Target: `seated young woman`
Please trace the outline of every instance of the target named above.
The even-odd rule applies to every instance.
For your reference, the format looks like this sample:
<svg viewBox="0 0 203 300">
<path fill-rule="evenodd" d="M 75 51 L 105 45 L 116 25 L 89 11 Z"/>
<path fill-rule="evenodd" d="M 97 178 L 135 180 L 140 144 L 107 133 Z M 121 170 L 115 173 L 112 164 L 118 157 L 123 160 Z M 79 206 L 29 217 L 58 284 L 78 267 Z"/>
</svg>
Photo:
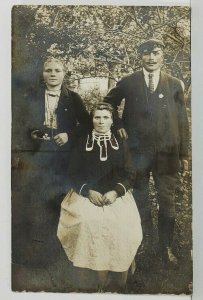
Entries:
<svg viewBox="0 0 203 300">
<path fill-rule="evenodd" d="M 73 264 L 73 266 L 82 269 L 84 278 L 85 271 L 93 270 L 98 279 L 98 285 L 94 289 L 98 291 L 120 291 L 125 287 L 128 271 L 134 264 L 134 259 L 142 240 L 142 231 L 140 218 L 135 201 L 132 195 L 131 190 L 136 174 L 132 167 L 129 151 L 126 142 L 120 139 L 112 129 L 113 121 L 113 109 L 111 105 L 102 102 L 95 105 L 91 112 L 92 124 L 92 129 L 88 134 L 80 139 L 72 154 L 69 170 L 69 179 L 72 188 L 64 199 L 61 205 L 61 211 L 57 235 L 69 259 Z"/>
</svg>

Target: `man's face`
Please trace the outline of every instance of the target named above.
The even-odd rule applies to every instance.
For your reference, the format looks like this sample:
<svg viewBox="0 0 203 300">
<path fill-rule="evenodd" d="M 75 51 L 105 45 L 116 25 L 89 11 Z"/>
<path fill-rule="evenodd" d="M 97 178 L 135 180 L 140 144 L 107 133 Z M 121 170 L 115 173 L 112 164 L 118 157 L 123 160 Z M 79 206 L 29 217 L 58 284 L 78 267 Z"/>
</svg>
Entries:
<svg viewBox="0 0 203 300">
<path fill-rule="evenodd" d="M 151 72 L 155 71 L 160 68 L 161 65 L 163 61 L 163 52 L 161 48 L 157 47 L 154 48 L 147 51 L 142 54 L 142 64 L 145 69 L 149 72 Z"/>
<path fill-rule="evenodd" d="M 50 61 L 52 62 L 47 62 L 44 67 L 43 74 L 43 76 L 44 80 L 48 87 L 56 87 L 61 85 L 63 81 L 65 74 L 63 66 L 59 63 L 55 61 Z"/>
</svg>

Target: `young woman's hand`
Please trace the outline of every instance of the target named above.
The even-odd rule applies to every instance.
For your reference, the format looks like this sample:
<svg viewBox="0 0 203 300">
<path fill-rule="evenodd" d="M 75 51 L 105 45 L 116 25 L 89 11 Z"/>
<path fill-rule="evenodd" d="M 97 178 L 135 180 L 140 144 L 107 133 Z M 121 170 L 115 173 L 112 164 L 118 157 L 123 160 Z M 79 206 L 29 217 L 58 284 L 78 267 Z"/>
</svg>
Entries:
<svg viewBox="0 0 203 300">
<path fill-rule="evenodd" d="M 98 192 L 93 190 L 89 190 L 88 197 L 91 202 L 95 205 L 98 206 L 102 206 L 104 205 L 103 200 L 103 196 L 102 194 Z"/>
<path fill-rule="evenodd" d="M 103 199 L 105 205 L 109 205 L 115 202 L 117 197 L 118 197 L 118 196 L 117 192 L 113 190 L 114 191 L 110 191 L 104 194 Z"/>
</svg>

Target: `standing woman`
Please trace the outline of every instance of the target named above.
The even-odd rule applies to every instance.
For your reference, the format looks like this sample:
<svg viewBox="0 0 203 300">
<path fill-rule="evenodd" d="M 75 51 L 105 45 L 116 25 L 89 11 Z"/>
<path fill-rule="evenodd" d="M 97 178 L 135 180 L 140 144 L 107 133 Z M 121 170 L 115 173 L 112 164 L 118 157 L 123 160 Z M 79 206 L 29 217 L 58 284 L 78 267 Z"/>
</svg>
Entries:
<svg viewBox="0 0 203 300">
<path fill-rule="evenodd" d="M 61 205 L 61 213 L 59 222 L 57 235 L 69 259 L 73 264 L 73 266 L 83 270 L 83 274 L 89 270 L 93 270 L 97 274 L 99 290 L 108 290 L 112 288 L 112 284 L 111 280 L 113 275 L 116 286 L 116 292 L 125 287 L 128 271 L 130 267 L 134 262 L 134 258 L 142 239 L 142 231 L 140 221 L 140 217 L 133 197 L 131 193 L 132 183 L 135 178 L 135 174 L 131 166 L 131 162 L 127 146 L 125 141 L 119 139 L 111 130 L 113 123 L 113 109 L 111 105 L 103 102 L 95 105 L 91 113 L 93 125 L 93 130 L 86 136 L 80 139 L 78 144 L 73 152 L 71 162 L 69 168 L 69 178 L 72 189 L 64 199 Z"/>
<path fill-rule="evenodd" d="M 24 184 L 25 196 L 20 202 L 21 209 L 16 210 L 17 226 L 20 224 L 22 229 L 21 234 L 21 239 L 23 239 L 23 246 L 19 247 L 19 241 L 15 238 L 15 243 L 13 247 L 15 256 L 15 261 L 19 264 L 25 265 L 29 273 L 37 269 L 42 279 L 35 279 L 34 276 L 28 276 L 29 281 L 25 289 L 35 290 L 61 291 L 68 283 L 63 282 L 64 274 L 64 257 L 67 263 L 65 253 L 61 249 L 61 245 L 56 235 L 60 211 L 60 204 L 67 190 L 67 172 L 71 150 L 76 139 L 87 125 L 89 129 L 89 114 L 86 110 L 81 97 L 75 92 L 69 89 L 64 81 L 65 71 L 65 66 L 61 60 L 52 57 L 47 59 L 43 65 L 42 72 L 44 83 L 31 91 L 27 97 L 28 108 L 27 117 L 29 120 L 27 126 L 27 134 L 30 138 L 31 144 L 28 154 L 29 162 L 24 178 Z"/>
</svg>

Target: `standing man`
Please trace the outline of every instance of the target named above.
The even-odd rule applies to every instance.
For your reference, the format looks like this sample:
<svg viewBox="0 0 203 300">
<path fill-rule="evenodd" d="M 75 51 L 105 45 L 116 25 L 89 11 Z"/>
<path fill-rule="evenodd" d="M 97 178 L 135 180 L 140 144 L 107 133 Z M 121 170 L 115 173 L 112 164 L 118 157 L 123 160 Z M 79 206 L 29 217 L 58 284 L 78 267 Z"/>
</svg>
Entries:
<svg viewBox="0 0 203 300">
<path fill-rule="evenodd" d="M 119 123 L 119 131 L 121 136 L 128 140 L 137 174 L 134 190 L 135 196 L 141 216 L 144 236 L 144 243 L 147 247 L 152 241 L 152 224 L 151 209 L 149 201 L 149 183 L 150 175 L 152 175 L 155 183 L 159 207 L 158 222 L 159 248 L 163 261 L 175 264 L 177 263 L 177 259 L 172 251 L 172 245 L 175 221 L 175 192 L 178 180 L 178 173 L 180 169 L 187 170 L 188 166 L 187 156 L 189 135 L 188 130 L 188 122 L 185 104 L 182 84 L 179 80 L 161 71 L 161 66 L 163 62 L 163 55 L 164 43 L 160 40 L 154 39 L 150 39 L 139 45 L 138 50 L 142 63 L 142 70 L 136 72 L 121 79 L 113 89 L 105 96 L 105 101 L 112 104 L 116 109 L 120 104 L 122 99 L 125 99 L 125 105 L 121 121 Z"/>
</svg>

